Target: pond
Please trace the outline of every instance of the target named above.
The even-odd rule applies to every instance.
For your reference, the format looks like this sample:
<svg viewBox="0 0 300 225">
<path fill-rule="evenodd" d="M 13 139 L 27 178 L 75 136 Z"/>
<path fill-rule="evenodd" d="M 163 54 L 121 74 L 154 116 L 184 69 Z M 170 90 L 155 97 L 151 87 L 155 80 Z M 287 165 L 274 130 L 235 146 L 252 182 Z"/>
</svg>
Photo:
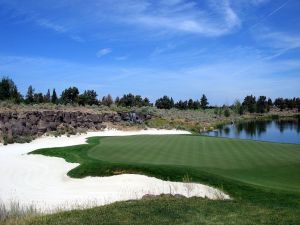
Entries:
<svg viewBox="0 0 300 225">
<path fill-rule="evenodd" d="M 265 120 L 256 120 L 252 121 L 240 122 L 228 125 L 221 126 L 216 130 L 205 133 L 205 135 L 217 137 L 235 138 L 242 139 L 247 139 L 272 142 L 300 144 L 300 118 L 293 119 L 287 119 Z"/>
</svg>

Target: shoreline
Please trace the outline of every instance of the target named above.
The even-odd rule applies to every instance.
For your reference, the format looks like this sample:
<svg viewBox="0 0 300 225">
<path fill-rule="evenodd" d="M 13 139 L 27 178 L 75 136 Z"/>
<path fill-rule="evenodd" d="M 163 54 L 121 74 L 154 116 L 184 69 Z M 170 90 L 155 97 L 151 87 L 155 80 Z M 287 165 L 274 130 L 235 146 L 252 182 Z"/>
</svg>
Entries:
<svg viewBox="0 0 300 225">
<path fill-rule="evenodd" d="M 109 130 L 97 132 L 89 132 L 83 135 L 52 137 L 42 137 L 35 140 L 30 143 L 20 144 L 12 144 L 5 146 L 0 146 L 0 178 L 3 185 L 0 186 L 0 200 L 8 207 L 14 201 L 18 201 L 20 205 L 27 207 L 34 205 L 40 212 L 53 212 L 60 208 L 67 210 L 78 208 L 87 208 L 114 203 L 112 202 L 140 199 L 144 196 L 165 194 L 180 195 L 187 197 L 206 197 L 212 199 L 230 199 L 230 197 L 217 189 L 204 185 L 196 183 L 188 183 L 164 181 L 157 178 L 134 174 L 125 174 L 108 177 L 88 177 L 80 179 L 71 178 L 66 175 L 68 171 L 78 166 L 78 163 L 68 163 L 64 159 L 39 155 L 27 155 L 31 151 L 42 148 L 59 147 L 83 144 L 86 144 L 86 138 L 96 136 L 117 136 L 140 135 L 155 135 L 188 134 L 191 132 L 175 130 L 166 130 L 148 129 L 150 130 L 128 131 Z"/>
</svg>

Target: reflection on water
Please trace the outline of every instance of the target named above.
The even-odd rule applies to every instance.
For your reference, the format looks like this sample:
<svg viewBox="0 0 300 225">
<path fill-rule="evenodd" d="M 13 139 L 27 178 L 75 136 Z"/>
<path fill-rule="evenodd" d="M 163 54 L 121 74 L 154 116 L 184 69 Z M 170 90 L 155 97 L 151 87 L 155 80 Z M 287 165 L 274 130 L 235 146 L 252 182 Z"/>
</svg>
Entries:
<svg viewBox="0 0 300 225">
<path fill-rule="evenodd" d="M 259 120 L 243 122 L 238 123 L 229 125 L 220 126 L 217 130 L 206 133 L 207 135 L 211 136 L 232 138 L 247 139 L 266 141 L 278 142 L 287 143 L 295 143 L 300 144 L 300 119 L 278 120 Z"/>
</svg>

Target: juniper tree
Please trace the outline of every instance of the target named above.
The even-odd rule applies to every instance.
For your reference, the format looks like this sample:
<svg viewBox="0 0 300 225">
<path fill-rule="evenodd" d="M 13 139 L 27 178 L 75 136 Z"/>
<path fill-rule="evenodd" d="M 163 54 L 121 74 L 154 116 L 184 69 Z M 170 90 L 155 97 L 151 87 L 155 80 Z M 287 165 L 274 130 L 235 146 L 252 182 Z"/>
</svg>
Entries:
<svg viewBox="0 0 300 225">
<path fill-rule="evenodd" d="M 58 102 L 58 98 L 56 92 L 56 91 L 54 88 L 53 90 L 51 98 L 51 102 L 54 104 L 57 104 Z"/>
<path fill-rule="evenodd" d="M 19 92 L 17 87 L 13 81 L 13 80 L 7 77 L 3 77 L 1 81 L 0 82 L 0 100 L 8 100 L 13 101 L 13 102 L 18 104 L 19 103 L 22 101 L 22 96 Z"/>
<path fill-rule="evenodd" d="M 25 101 L 26 101 L 27 104 L 32 104 L 34 101 L 34 93 L 35 91 L 33 87 L 32 86 L 31 84 L 28 88 Z"/>
<path fill-rule="evenodd" d="M 206 96 L 203 94 L 201 98 L 200 103 L 202 109 L 206 109 L 209 104 Z"/>
<path fill-rule="evenodd" d="M 70 87 L 66 89 L 62 92 L 61 96 L 61 100 L 63 104 L 73 104 L 78 103 L 79 91 L 77 87 Z"/>
<path fill-rule="evenodd" d="M 44 102 L 48 103 L 52 100 L 51 99 L 50 89 L 48 89 L 47 93 L 44 97 Z"/>
</svg>

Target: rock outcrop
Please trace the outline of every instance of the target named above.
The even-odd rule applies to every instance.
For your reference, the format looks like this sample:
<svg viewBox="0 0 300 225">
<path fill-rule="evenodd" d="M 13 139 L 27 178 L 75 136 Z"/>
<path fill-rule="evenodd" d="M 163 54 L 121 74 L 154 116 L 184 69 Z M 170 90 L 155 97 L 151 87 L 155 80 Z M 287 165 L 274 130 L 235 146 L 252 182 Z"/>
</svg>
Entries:
<svg viewBox="0 0 300 225">
<path fill-rule="evenodd" d="M 0 138 L 1 142 L 6 142 L 8 143 L 30 141 L 31 138 L 51 132 L 59 135 L 62 134 L 75 134 L 79 132 L 84 132 L 90 130 L 101 130 L 105 128 L 107 123 L 117 124 L 126 122 L 133 124 L 140 124 L 152 117 L 149 115 L 144 115 L 133 112 L 89 112 L 73 111 L 51 110 L 39 111 L 24 111 L 20 112 L 14 111 L 8 111 L 0 112 Z"/>
</svg>

